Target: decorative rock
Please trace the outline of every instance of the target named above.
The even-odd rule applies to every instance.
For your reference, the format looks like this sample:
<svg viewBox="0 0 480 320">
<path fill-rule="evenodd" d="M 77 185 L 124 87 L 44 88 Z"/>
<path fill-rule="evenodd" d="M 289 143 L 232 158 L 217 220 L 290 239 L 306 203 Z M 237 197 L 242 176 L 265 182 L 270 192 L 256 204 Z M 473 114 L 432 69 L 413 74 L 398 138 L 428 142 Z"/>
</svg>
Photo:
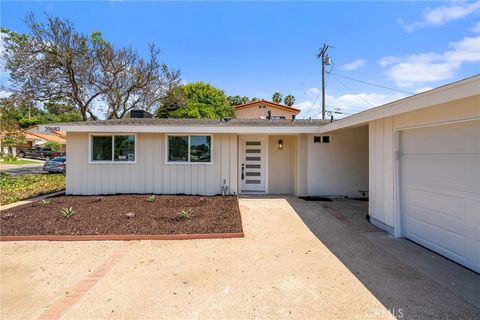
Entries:
<svg viewBox="0 0 480 320">
<path fill-rule="evenodd" d="M 126 215 L 128 219 L 130 219 L 135 217 L 135 213 L 132 212 L 128 212 Z"/>
<path fill-rule="evenodd" d="M 6 213 L 8 214 L 4 214 L 2 217 L 3 219 L 7 219 L 15 217 L 14 216 L 14 214 L 12 213 Z"/>
</svg>

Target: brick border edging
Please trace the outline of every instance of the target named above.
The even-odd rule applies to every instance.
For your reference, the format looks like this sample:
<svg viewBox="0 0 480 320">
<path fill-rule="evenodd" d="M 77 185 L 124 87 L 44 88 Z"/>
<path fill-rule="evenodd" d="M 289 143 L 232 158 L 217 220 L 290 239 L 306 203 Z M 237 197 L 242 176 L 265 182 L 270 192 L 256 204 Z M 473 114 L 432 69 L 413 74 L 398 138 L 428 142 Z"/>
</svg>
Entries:
<svg viewBox="0 0 480 320">
<path fill-rule="evenodd" d="M 240 238 L 244 238 L 244 232 L 238 233 L 222 233 L 200 234 L 181 234 L 159 235 L 39 235 L 17 236 L 0 236 L 0 241 L 119 241 L 142 240 L 183 240 L 206 239 L 217 239 Z"/>
</svg>

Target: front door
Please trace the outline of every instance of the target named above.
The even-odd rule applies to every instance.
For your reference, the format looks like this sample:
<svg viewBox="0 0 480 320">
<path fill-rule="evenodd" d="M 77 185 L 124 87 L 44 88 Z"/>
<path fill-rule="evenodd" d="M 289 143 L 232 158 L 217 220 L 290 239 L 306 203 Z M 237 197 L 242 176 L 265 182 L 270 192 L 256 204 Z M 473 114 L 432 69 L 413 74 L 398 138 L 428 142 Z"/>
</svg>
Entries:
<svg viewBox="0 0 480 320">
<path fill-rule="evenodd" d="M 239 168 L 240 182 L 240 189 L 241 193 L 265 193 L 266 191 L 265 184 L 266 186 L 266 179 L 265 175 L 266 169 L 266 141 L 267 141 L 266 137 L 258 136 L 239 136 L 240 154 Z"/>
</svg>

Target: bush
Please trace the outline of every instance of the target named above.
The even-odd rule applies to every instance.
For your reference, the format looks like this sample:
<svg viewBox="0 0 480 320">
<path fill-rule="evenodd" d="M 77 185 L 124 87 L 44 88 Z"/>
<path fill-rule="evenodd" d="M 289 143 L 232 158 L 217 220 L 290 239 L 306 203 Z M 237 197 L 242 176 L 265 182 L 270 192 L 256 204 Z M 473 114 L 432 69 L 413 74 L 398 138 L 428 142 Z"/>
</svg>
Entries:
<svg viewBox="0 0 480 320">
<path fill-rule="evenodd" d="M 37 196 L 54 192 L 60 191 L 65 189 L 65 176 L 60 174 L 32 174 L 20 176 L 12 176 L 0 170 L 0 205 L 4 205 L 31 198 Z"/>
</svg>

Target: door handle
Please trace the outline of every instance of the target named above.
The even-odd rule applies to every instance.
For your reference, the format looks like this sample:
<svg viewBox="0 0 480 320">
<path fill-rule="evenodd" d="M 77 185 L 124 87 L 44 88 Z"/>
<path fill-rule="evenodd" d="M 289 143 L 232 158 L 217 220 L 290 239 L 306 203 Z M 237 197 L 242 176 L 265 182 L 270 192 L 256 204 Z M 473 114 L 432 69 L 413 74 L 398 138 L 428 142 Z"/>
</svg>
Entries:
<svg viewBox="0 0 480 320">
<path fill-rule="evenodd" d="M 242 164 L 241 171 L 241 180 L 244 180 L 244 164 Z"/>
</svg>

